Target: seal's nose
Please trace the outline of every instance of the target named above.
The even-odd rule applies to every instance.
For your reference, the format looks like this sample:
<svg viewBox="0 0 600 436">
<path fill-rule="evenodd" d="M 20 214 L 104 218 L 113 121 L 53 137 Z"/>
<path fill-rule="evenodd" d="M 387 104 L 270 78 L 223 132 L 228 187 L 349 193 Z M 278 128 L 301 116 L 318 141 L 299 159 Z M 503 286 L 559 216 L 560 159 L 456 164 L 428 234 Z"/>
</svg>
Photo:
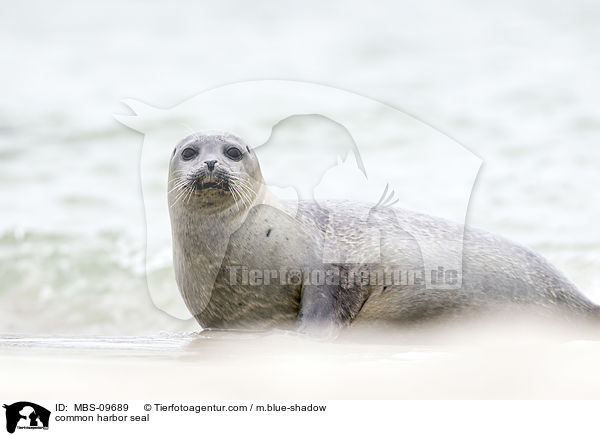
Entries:
<svg viewBox="0 0 600 436">
<path fill-rule="evenodd" d="M 209 170 L 209 171 L 213 171 L 216 163 L 217 163 L 217 160 L 209 160 L 204 162 L 206 163 L 206 164 Z"/>
</svg>

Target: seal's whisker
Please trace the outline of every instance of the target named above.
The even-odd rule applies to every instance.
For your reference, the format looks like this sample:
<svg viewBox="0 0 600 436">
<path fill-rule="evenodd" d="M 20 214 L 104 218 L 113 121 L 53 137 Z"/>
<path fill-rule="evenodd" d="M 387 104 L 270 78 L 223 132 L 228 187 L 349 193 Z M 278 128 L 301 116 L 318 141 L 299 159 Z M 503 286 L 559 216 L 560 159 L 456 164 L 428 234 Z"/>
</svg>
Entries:
<svg viewBox="0 0 600 436">
<path fill-rule="evenodd" d="M 238 182 L 240 182 L 245 184 L 250 185 L 250 182 L 246 179 L 242 177 L 237 177 L 234 179 Z"/>
<path fill-rule="evenodd" d="M 187 178 L 188 177 L 184 174 L 185 175 L 178 176 L 171 179 L 171 182 L 182 180 Z"/>
<path fill-rule="evenodd" d="M 174 191 L 182 189 L 188 182 L 187 179 L 178 182 L 173 186 L 171 190 L 168 191 L 168 193 L 170 193 Z"/>
<path fill-rule="evenodd" d="M 237 200 L 244 202 L 239 191 L 239 190 L 235 184 L 230 184 L 230 188 L 231 188 L 233 192 L 235 192 Z"/>
<path fill-rule="evenodd" d="M 248 205 L 249 207 L 252 203 L 251 197 L 252 199 L 255 195 L 255 193 L 253 191 L 252 194 L 249 192 L 248 188 L 244 188 L 243 186 L 240 186 L 240 190 L 246 199 L 248 203 Z"/>
<path fill-rule="evenodd" d="M 170 179 L 169 182 L 174 182 L 186 179 L 187 177 L 188 176 L 184 173 L 181 174 L 183 175 L 179 175 Z"/>
<path fill-rule="evenodd" d="M 190 189 L 189 185 L 188 185 L 178 193 L 176 198 L 174 202 L 171 206 L 172 207 L 174 207 L 187 193 Z"/>
<path fill-rule="evenodd" d="M 183 186 L 178 193 L 175 198 L 176 201 L 186 192 L 187 188 L 187 186 Z"/>
<path fill-rule="evenodd" d="M 229 186 L 229 190 L 233 196 L 233 200 L 234 199 L 237 206 L 239 207 L 238 200 L 241 201 L 241 198 L 239 193 L 234 185 L 230 183 Z"/>
<path fill-rule="evenodd" d="M 189 194 L 186 199 L 185 202 L 188 203 L 192 196 L 195 192 L 197 188 L 195 184 L 194 184 L 192 188 L 192 189 L 189 190 Z"/>
<path fill-rule="evenodd" d="M 169 194 L 174 191 L 176 192 L 180 192 L 181 190 L 185 188 L 185 184 L 184 184 L 175 187 L 169 191 L 168 190 L 168 194 Z"/>
<path fill-rule="evenodd" d="M 244 177 L 240 177 L 236 175 L 234 178 L 236 182 L 254 191 L 249 180 L 248 179 Z"/>
<path fill-rule="evenodd" d="M 186 187 L 185 193 L 182 200 L 182 203 L 185 204 L 190 193 L 192 189 L 191 187 Z"/>
<path fill-rule="evenodd" d="M 238 185 L 242 188 L 249 194 L 255 195 L 256 193 L 252 187 L 241 183 Z"/>
<path fill-rule="evenodd" d="M 182 194 L 178 195 L 178 196 L 170 207 L 174 207 L 176 205 L 183 195 Z"/>
<path fill-rule="evenodd" d="M 232 184 L 232 186 L 239 196 L 243 204 L 246 205 L 248 201 L 248 199 L 241 187 L 235 184 Z"/>
<path fill-rule="evenodd" d="M 237 189 L 238 187 L 241 194 L 245 200 L 244 203 L 248 202 L 248 206 L 251 206 L 252 203 L 251 198 L 252 196 L 249 191 L 251 191 L 255 196 L 255 193 L 250 186 L 240 180 L 239 180 L 235 183 Z"/>
<path fill-rule="evenodd" d="M 229 184 L 228 188 L 234 200 L 236 207 L 238 211 L 240 210 L 237 195 L 235 192 L 235 189 L 232 184 Z"/>
</svg>

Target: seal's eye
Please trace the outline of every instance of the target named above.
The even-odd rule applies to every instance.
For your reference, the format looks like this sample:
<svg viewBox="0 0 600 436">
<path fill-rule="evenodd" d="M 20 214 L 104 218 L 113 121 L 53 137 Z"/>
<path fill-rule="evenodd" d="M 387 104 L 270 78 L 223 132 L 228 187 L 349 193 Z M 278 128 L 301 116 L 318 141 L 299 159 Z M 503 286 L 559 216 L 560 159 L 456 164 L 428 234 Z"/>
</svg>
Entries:
<svg viewBox="0 0 600 436">
<path fill-rule="evenodd" d="M 182 152 L 182 158 L 185 160 L 189 160 L 193 158 L 198 154 L 197 151 L 192 148 L 185 148 Z"/>
<path fill-rule="evenodd" d="M 238 160 L 241 159 L 242 155 L 242 153 L 238 148 L 234 147 L 231 147 L 226 150 L 226 155 L 230 158 L 234 160 Z"/>
</svg>

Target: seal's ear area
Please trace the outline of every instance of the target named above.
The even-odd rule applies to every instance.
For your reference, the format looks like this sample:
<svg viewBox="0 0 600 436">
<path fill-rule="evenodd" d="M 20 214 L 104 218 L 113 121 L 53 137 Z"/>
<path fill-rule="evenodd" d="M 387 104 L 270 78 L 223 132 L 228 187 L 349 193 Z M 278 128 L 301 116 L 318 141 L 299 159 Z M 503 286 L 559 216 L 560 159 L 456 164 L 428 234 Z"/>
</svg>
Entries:
<svg viewBox="0 0 600 436">
<path fill-rule="evenodd" d="M 3 408 L 7 408 L 9 407 L 5 404 L 4 403 Z"/>
<path fill-rule="evenodd" d="M 161 109 L 154 107 L 133 99 L 124 99 L 119 101 L 128 108 L 132 114 L 113 114 L 113 117 L 118 121 L 128 127 L 139 132 L 144 133 L 148 131 L 150 126 L 156 121 L 163 111 Z"/>
</svg>

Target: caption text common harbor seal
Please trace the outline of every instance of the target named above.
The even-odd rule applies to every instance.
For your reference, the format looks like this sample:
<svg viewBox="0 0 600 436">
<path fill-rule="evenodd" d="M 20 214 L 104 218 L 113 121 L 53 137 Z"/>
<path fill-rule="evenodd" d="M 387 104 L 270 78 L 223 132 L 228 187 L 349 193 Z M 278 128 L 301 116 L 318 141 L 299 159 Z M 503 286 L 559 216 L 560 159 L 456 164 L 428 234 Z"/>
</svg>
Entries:
<svg viewBox="0 0 600 436">
<path fill-rule="evenodd" d="M 334 334 L 340 327 L 361 322 L 408 323 L 464 314 L 505 309 L 574 315 L 578 318 L 594 318 L 600 310 L 543 258 L 528 249 L 481 230 L 466 228 L 464 232 L 462 286 L 457 289 L 427 289 L 423 282 L 424 270 L 421 250 L 411 234 L 424 228 L 433 236 L 461 235 L 463 229 L 456 223 L 401 209 L 381 208 L 342 201 L 319 203 L 301 201 L 294 212 L 271 195 L 264 184 L 256 154 L 238 137 L 227 132 L 207 131 L 189 135 L 175 147 L 170 161 L 169 198 L 176 279 L 186 305 L 203 328 L 292 328 L 319 334 Z M 345 224 L 336 236 L 353 261 L 324 264 L 322 259 L 328 221 L 333 214 Z M 364 226 L 355 225 L 356 211 L 363 211 L 371 222 L 387 230 L 376 248 L 366 236 Z M 456 272 L 440 270 L 441 278 L 449 281 L 456 280 Z M 380 250 L 380 262 L 373 263 L 368 255 L 374 249 Z"/>
</svg>

